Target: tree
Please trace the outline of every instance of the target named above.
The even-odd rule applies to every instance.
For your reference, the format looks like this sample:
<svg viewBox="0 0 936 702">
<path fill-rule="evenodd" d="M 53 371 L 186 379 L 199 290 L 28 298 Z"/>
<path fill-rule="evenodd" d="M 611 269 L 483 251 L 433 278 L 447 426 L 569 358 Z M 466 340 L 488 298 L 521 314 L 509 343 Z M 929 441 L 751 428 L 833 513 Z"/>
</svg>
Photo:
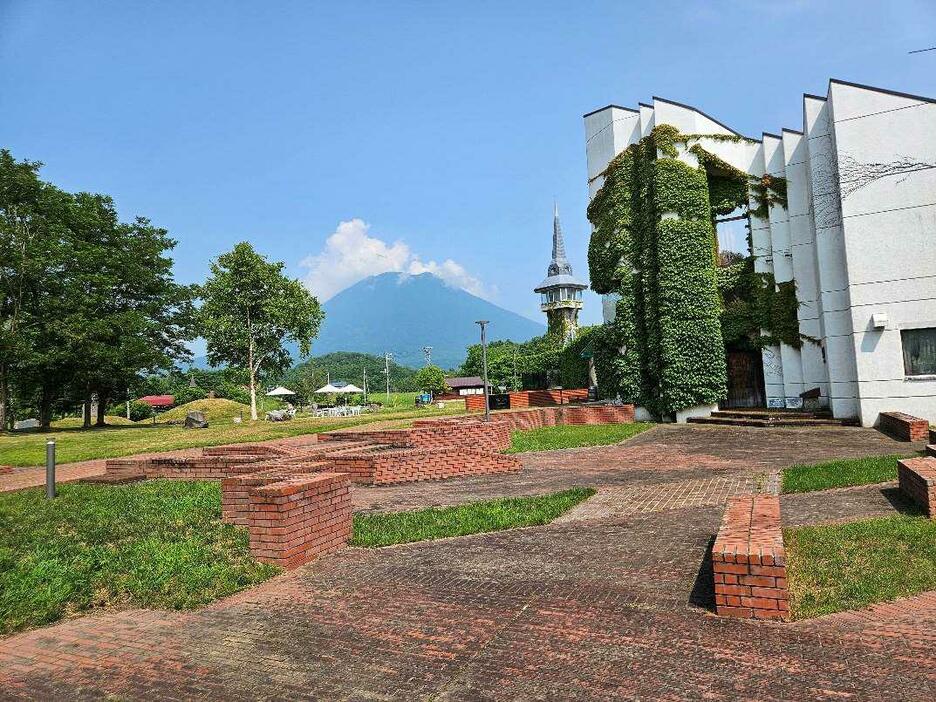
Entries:
<svg viewBox="0 0 936 702">
<path fill-rule="evenodd" d="M 30 339 L 35 330 L 31 327 L 43 293 L 54 283 L 50 276 L 60 235 L 56 224 L 60 221 L 66 194 L 40 180 L 38 173 L 41 163 L 15 160 L 9 151 L 0 149 L 0 429 L 12 425 L 13 417 L 9 415 L 12 375 L 31 350 Z"/>
<path fill-rule="evenodd" d="M 140 373 L 170 369 L 176 360 L 188 357 L 184 342 L 191 337 L 193 290 L 172 281 L 172 260 L 166 254 L 175 244 L 165 232 L 141 218 L 122 225 L 110 197 L 88 193 L 70 194 L 38 179 L 39 163 L 15 161 L 8 151 L 0 151 L 0 427 L 8 423 L 11 396 L 19 407 L 38 411 L 41 425 L 48 428 L 54 410 L 84 402 L 86 425 L 90 424 L 90 397 L 97 393 L 99 401 L 98 423 L 103 423 L 105 408 L 114 393 L 136 383 Z"/>
<path fill-rule="evenodd" d="M 414 377 L 414 381 L 418 389 L 430 392 L 434 394 L 444 394 L 448 388 L 445 382 L 445 374 L 443 370 L 437 366 L 433 365 L 428 365 L 418 370 Z"/>
<path fill-rule="evenodd" d="M 246 369 L 249 381 L 251 419 L 257 420 L 256 389 L 258 376 L 267 373 L 281 373 L 289 366 L 291 359 L 283 344 L 287 341 L 297 342 L 301 356 L 307 356 L 324 315 L 316 298 L 296 280 L 290 279 L 283 274 L 284 263 L 270 263 L 248 243 L 242 242 L 212 263 L 210 277 L 201 288 L 202 305 L 199 314 L 201 332 L 207 342 L 207 357 L 212 366 L 226 363 Z"/>
</svg>

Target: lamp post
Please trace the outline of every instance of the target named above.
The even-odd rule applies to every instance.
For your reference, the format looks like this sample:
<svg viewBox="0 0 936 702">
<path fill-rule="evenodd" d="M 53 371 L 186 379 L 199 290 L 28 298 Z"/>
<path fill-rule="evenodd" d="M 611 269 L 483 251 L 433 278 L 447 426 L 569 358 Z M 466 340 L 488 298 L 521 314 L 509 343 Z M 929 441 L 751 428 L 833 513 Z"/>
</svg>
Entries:
<svg viewBox="0 0 936 702">
<path fill-rule="evenodd" d="M 484 388 L 485 422 L 490 422 L 489 392 L 488 377 L 486 350 L 486 324 L 490 322 L 487 320 L 480 320 L 475 322 L 480 326 L 482 354 L 483 380 Z"/>
</svg>

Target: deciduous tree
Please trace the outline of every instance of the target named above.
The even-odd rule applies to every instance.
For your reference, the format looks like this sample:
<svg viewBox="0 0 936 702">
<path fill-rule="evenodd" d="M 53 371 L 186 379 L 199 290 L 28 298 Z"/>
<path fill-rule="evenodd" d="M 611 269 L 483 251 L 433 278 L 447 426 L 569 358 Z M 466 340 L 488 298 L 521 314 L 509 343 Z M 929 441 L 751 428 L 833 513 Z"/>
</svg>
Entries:
<svg viewBox="0 0 936 702">
<path fill-rule="evenodd" d="M 214 365 L 225 363 L 247 369 L 249 380 L 251 418 L 257 420 L 256 399 L 257 378 L 262 374 L 282 373 L 292 361 L 283 344 L 288 341 L 297 342 L 301 356 L 308 355 L 324 314 L 317 300 L 299 281 L 284 276 L 282 263 L 272 263 L 256 252 L 249 243 L 242 242 L 212 263 L 210 277 L 201 288 L 203 303 L 199 313 L 201 334 L 206 338 L 208 361 Z"/>
</svg>

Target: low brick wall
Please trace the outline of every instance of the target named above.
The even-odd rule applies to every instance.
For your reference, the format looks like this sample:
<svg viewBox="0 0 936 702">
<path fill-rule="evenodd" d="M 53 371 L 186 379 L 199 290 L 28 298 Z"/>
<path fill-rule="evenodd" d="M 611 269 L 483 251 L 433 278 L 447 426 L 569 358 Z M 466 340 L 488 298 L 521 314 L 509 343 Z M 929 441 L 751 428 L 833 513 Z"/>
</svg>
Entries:
<svg viewBox="0 0 936 702">
<path fill-rule="evenodd" d="M 635 419 L 634 405 L 569 405 L 558 406 L 516 411 L 499 412 L 491 414 L 492 423 L 505 424 L 512 431 L 527 430 L 559 425 L 593 425 L 623 423 L 633 423 Z"/>
<path fill-rule="evenodd" d="M 251 488 L 279 482 L 291 476 L 304 475 L 320 472 L 329 472 L 332 462 L 325 460 L 298 463 L 278 462 L 270 462 L 255 466 L 255 472 L 223 478 L 221 482 L 222 492 L 222 521 L 241 526 L 247 526 L 250 509 L 250 492 Z"/>
<path fill-rule="evenodd" d="M 352 534 L 352 509 L 349 478 L 345 475 L 330 473 L 321 473 L 313 475 L 293 475 L 277 482 L 250 488 L 248 521 L 251 554 L 259 560 L 289 569 L 305 564 L 319 556 L 336 551 L 345 546 Z"/>
<path fill-rule="evenodd" d="M 271 457 L 288 455 L 292 452 L 283 448 L 274 446 L 259 444 L 236 444 L 202 448 L 202 456 L 250 456 Z"/>
<path fill-rule="evenodd" d="M 716 613 L 725 616 L 760 619 L 789 619 L 789 594 L 787 584 L 786 558 L 781 527 L 779 496 L 759 494 L 737 496 L 729 499 L 712 552 Z"/>
<path fill-rule="evenodd" d="M 509 427 L 496 423 L 489 423 L 477 420 L 471 421 L 454 422 L 443 420 L 416 420 L 412 432 L 415 447 L 424 448 L 453 446 L 468 447 L 477 450 L 500 452 L 510 447 L 511 439 Z"/>
<path fill-rule="evenodd" d="M 322 442 L 348 441 L 365 441 L 400 448 L 440 448 L 456 446 L 469 446 L 473 448 L 499 452 L 510 446 L 510 430 L 502 426 L 473 419 L 457 422 L 443 420 L 416 420 L 412 428 L 393 430 L 331 432 L 319 436 Z"/>
<path fill-rule="evenodd" d="M 107 475 L 116 479 L 137 476 L 149 479 L 163 478 L 189 480 L 219 480 L 229 476 L 252 472 L 256 470 L 256 465 L 265 457 L 257 455 L 234 455 L 230 456 L 211 456 L 196 458 L 110 459 L 105 464 Z"/>
<path fill-rule="evenodd" d="M 357 484 L 380 485 L 442 479 L 487 474 L 520 471 L 521 463 L 518 457 L 461 447 L 445 447 L 429 449 L 414 449 L 375 451 L 370 453 L 335 457 L 329 461 L 329 471 L 347 473 L 351 481 Z"/>
<path fill-rule="evenodd" d="M 0 467 L 0 475 L 9 474 L 13 473 L 14 469 L 12 466 L 3 465 L 1 466 Z"/>
<path fill-rule="evenodd" d="M 929 456 L 924 457 L 898 460 L 898 477 L 900 491 L 907 497 L 922 507 L 928 517 L 936 519 L 936 458 Z"/>
<path fill-rule="evenodd" d="M 885 412 L 879 414 L 879 430 L 900 440 L 913 442 L 929 440 L 929 421 L 900 412 Z"/>
<path fill-rule="evenodd" d="M 518 391 L 509 393 L 510 409 L 521 409 L 529 407 L 544 407 L 560 405 L 560 401 L 564 404 L 576 402 L 585 402 L 588 398 L 588 390 L 584 388 L 561 390 L 540 390 Z M 484 395 L 479 395 L 466 396 L 466 412 L 484 412 Z"/>
</svg>

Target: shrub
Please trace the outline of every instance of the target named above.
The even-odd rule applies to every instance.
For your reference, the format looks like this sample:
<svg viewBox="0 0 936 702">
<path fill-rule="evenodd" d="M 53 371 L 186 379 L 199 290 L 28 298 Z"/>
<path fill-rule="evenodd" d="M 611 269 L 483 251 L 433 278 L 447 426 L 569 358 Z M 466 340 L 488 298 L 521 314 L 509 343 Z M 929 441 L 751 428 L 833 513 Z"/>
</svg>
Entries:
<svg viewBox="0 0 936 702">
<path fill-rule="evenodd" d="M 130 409 L 130 419 L 133 421 L 140 421 L 153 417 L 154 411 L 152 407 L 146 403 L 136 400 L 131 402 Z"/>
<path fill-rule="evenodd" d="M 173 394 L 174 398 L 174 404 L 177 406 L 198 400 L 207 398 L 207 392 L 202 388 L 195 386 L 183 386 L 176 389 Z"/>
</svg>

